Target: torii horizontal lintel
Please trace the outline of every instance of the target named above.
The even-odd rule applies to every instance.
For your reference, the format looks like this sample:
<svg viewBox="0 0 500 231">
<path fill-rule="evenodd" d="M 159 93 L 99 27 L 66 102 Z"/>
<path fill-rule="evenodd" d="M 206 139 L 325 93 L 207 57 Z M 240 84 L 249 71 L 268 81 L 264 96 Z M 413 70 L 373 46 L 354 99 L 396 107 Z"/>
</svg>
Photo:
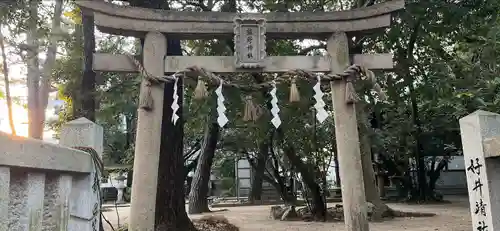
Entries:
<svg viewBox="0 0 500 231">
<path fill-rule="evenodd" d="M 241 69 L 234 67 L 234 56 L 167 56 L 165 59 L 165 73 L 171 73 L 184 71 L 187 67 L 196 66 L 201 67 L 212 72 L 219 73 L 244 72 L 266 72 L 273 73 L 287 72 L 295 69 L 299 69 L 316 72 L 327 72 L 331 71 L 330 57 L 326 56 L 269 56 L 264 59 L 265 68 L 261 69 Z M 100 53 L 94 54 L 94 63 L 93 67 L 95 71 L 116 72 L 138 72 L 137 68 L 127 55 Z M 353 64 L 358 64 L 370 69 L 393 69 L 393 59 L 392 54 L 352 54 Z"/>
<path fill-rule="evenodd" d="M 103 32 L 112 34 L 139 37 L 151 31 L 166 33 L 169 37 L 181 39 L 196 39 L 230 37 L 234 32 L 233 19 L 239 17 L 262 18 L 266 20 L 266 37 L 271 38 L 289 39 L 312 38 L 325 38 L 335 31 L 354 32 L 360 32 L 383 28 L 390 26 L 392 13 L 403 9 L 405 5 L 404 0 L 393 0 L 367 7 L 344 11 L 328 12 L 275 12 L 263 14 L 257 13 L 200 12 L 191 12 L 159 10 L 118 5 L 104 2 L 87 0 L 76 2 L 85 12 L 93 12 L 96 26 Z"/>
</svg>

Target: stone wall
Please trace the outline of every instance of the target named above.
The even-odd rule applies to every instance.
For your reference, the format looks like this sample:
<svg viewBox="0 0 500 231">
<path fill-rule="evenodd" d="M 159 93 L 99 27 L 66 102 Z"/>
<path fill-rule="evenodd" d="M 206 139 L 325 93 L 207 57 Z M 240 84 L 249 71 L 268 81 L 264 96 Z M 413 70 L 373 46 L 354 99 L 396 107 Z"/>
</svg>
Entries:
<svg viewBox="0 0 500 231">
<path fill-rule="evenodd" d="M 33 231 L 52 231 L 56 230 L 85 231 L 97 231 L 99 227 L 99 213 L 100 206 L 99 191 L 92 188 L 94 180 L 98 180 L 100 175 L 90 154 L 86 152 L 38 140 L 14 136 L 0 132 L 0 230 Z M 80 146 L 102 151 L 102 128 L 83 118 L 67 123 L 63 129 L 64 138 L 61 143 L 71 147 Z M 91 140 L 101 140 L 92 144 Z M 95 144 L 101 144 L 101 148 L 95 146 Z"/>
</svg>

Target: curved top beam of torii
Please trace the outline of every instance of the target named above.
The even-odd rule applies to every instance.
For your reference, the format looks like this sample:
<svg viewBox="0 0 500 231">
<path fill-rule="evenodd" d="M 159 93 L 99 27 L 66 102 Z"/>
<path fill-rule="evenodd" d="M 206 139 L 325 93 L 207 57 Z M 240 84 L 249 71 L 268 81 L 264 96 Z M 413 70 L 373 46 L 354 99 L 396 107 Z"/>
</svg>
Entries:
<svg viewBox="0 0 500 231">
<path fill-rule="evenodd" d="M 121 6 L 104 2 L 86 0 L 76 2 L 84 12 L 93 12 L 96 26 L 103 32 L 112 34 L 139 37 L 144 36 L 147 32 L 154 31 L 166 33 L 170 37 L 182 39 L 195 39 L 225 37 L 233 37 L 234 29 L 234 17 L 242 17 L 261 18 L 266 19 L 266 36 L 270 38 L 293 39 L 318 38 L 326 38 L 334 31 L 353 32 L 359 32 L 383 28 L 390 26 L 392 13 L 403 9 L 405 5 L 404 0 L 393 0 L 367 7 L 344 11 L 328 12 L 275 12 L 262 14 L 258 13 L 199 12 L 187 12 L 160 10 L 126 6 Z"/>
</svg>

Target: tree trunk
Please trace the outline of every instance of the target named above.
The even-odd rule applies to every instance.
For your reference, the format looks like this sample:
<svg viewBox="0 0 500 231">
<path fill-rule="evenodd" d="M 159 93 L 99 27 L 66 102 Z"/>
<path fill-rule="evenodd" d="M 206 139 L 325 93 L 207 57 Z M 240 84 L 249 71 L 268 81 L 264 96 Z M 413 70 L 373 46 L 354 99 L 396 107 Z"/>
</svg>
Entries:
<svg viewBox="0 0 500 231">
<path fill-rule="evenodd" d="M 254 165 L 252 165 L 253 174 L 252 175 L 251 187 L 248 199 L 250 203 L 254 203 L 261 200 L 262 190 L 263 178 L 265 173 L 266 165 L 266 158 L 268 155 L 268 150 L 269 146 L 267 142 L 263 141 L 259 146 L 259 152 L 255 159 Z"/>
<path fill-rule="evenodd" d="M 62 9 L 62 0 L 56 0 L 52 22 L 51 34 L 49 36 L 49 44 L 47 48 L 46 57 L 43 67 L 43 71 L 40 71 L 38 56 L 39 49 L 37 29 L 38 27 L 38 7 L 41 1 L 37 0 L 30 1 L 30 16 L 28 26 L 27 40 L 28 58 L 27 62 L 28 72 L 28 100 L 29 136 L 38 139 L 43 139 L 43 135 L 45 124 L 45 111 L 47 106 L 49 94 L 51 89 L 51 73 L 55 62 L 57 47 L 57 41 L 60 34 L 60 28 Z"/>
<path fill-rule="evenodd" d="M 37 28 L 38 30 L 38 9 L 40 2 L 39 0 L 31 0 L 29 3 L 29 10 L 28 27 L 26 40 L 27 58 L 26 62 L 27 66 L 27 70 L 28 106 L 28 136 L 37 139 L 43 139 L 43 121 L 39 120 L 40 116 L 39 115 L 40 108 L 39 101 L 39 87 L 40 73 L 38 55 L 39 50 Z"/>
<path fill-rule="evenodd" d="M 43 124 L 45 121 L 45 111 L 47 107 L 48 102 L 49 94 L 52 89 L 51 82 L 51 78 L 52 70 L 54 66 L 56 60 L 57 46 L 57 42 L 61 36 L 61 28 L 62 4 L 63 6 L 62 0 L 56 0 L 55 3 L 54 13 L 52 21 L 51 32 L 49 39 L 49 43 L 46 54 L 46 59 L 44 63 L 43 68 L 40 84 L 39 99 L 40 110 L 39 119 Z M 43 129 L 41 132 L 43 133 Z"/>
<path fill-rule="evenodd" d="M 82 102 L 81 91 L 80 87 L 74 87 L 73 91 L 69 92 L 71 99 L 71 120 L 79 118 L 80 113 L 82 106 L 81 107 Z M 75 55 L 78 55 L 78 61 L 82 63 L 84 62 L 83 57 L 83 52 L 84 54 L 83 47 L 84 43 L 83 38 L 83 25 L 79 24 L 74 25 L 75 29 L 74 34 L 75 39 L 74 46 L 78 48 L 78 53 L 75 52 Z M 76 86 L 82 82 L 83 74 L 77 76 L 77 79 L 75 79 L 73 84 Z"/>
<path fill-rule="evenodd" d="M 16 131 L 13 116 L 12 100 L 10 92 L 10 87 L 9 72 L 6 53 L 5 48 L 4 38 L 3 34 L 0 29 L 0 51 L 2 54 L 2 69 L 4 77 L 5 90 L 7 106 L 8 110 L 8 119 L 11 130 L 11 134 L 15 136 L 16 135 Z M 2 28 L 2 24 L 0 22 L 0 28 Z"/>
<path fill-rule="evenodd" d="M 285 205 L 295 206 L 297 201 L 295 195 L 291 195 L 287 192 L 285 182 L 283 178 L 282 177 L 278 178 L 276 176 L 274 180 L 271 176 L 264 174 L 263 176 L 263 180 L 271 184 L 276 190 L 280 196 L 280 197 L 283 201 Z"/>
<path fill-rule="evenodd" d="M 271 150 L 272 138 L 270 133 L 269 140 L 265 139 L 260 142 L 259 147 L 259 152 L 257 158 L 251 160 L 249 156 L 246 156 L 254 172 L 258 170 L 256 169 L 262 167 L 262 174 L 258 174 L 261 176 L 259 186 L 254 186 L 258 189 L 254 189 L 252 184 L 252 190 L 255 190 L 254 193 L 257 194 L 255 191 L 259 191 L 258 196 L 258 200 L 262 199 L 261 198 L 262 190 L 262 185 L 263 181 L 265 181 L 272 185 L 276 190 L 285 204 L 286 205 L 296 206 L 296 195 L 288 192 L 286 185 L 286 176 L 282 176 L 279 171 L 275 166 L 279 164 L 277 158 Z M 274 164 L 269 164 L 266 160 L 270 157 L 274 160 Z M 256 178 L 255 174 L 252 178 Z M 259 164 L 264 166 L 258 166 Z M 253 185 L 256 182 L 252 182 Z M 257 188 L 260 187 L 260 189 Z"/>
<path fill-rule="evenodd" d="M 310 195 L 312 199 L 311 212 L 315 218 L 319 220 L 325 218 L 326 214 L 326 206 L 323 199 L 321 187 L 319 186 L 311 172 L 307 167 L 302 161 L 299 156 L 297 156 L 294 149 L 290 145 L 285 142 L 285 148 L 284 152 L 287 157 L 290 161 L 290 162 L 301 175 L 303 180 L 305 184 L 309 189 Z M 284 140 L 284 135 L 281 127 L 277 129 L 281 140 Z"/>
<path fill-rule="evenodd" d="M 338 153 L 335 149 L 333 156 L 334 154 L 335 171 L 335 186 L 337 187 L 341 187 L 340 172 L 340 168 L 338 158 Z"/>
<path fill-rule="evenodd" d="M 173 82 L 169 82 L 165 84 L 161 141 L 160 154 L 159 160 L 161 168 L 158 169 L 157 197 L 156 199 L 155 226 L 158 230 L 179 231 L 187 231 L 196 230 L 193 224 L 187 215 L 185 207 L 184 180 L 184 174 L 185 170 L 184 166 L 183 149 L 183 127 L 184 123 L 183 112 L 183 96 L 179 97 L 178 102 L 180 107 L 178 111 L 179 118 L 175 126 L 172 122 L 172 110 L 171 106 L 173 102 L 173 90 L 175 86 Z M 179 40 L 173 40 L 167 39 L 167 55 L 182 55 L 182 52 Z M 178 94 L 183 94 L 183 82 L 181 77 L 178 82 Z"/>
<path fill-rule="evenodd" d="M 422 18 L 418 18 L 413 26 L 413 31 L 408 41 L 408 46 L 406 51 L 399 51 L 403 53 L 400 62 L 401 62 L 400 73 L 397 75 L 402 75 L 405 83 L 409 91 L 411 110 L 412 127 L 414 127 L 412 134 L 415 141 L 414 152 L 414 157 L 416 164 L 418 187 L 418 200 L 425 200 L 427 191 L 427 182 L 425 170 L 425 162 L 423 152 L 423 147 L 421 143 L 421 138 L 422 130 L 417 102 L 417 98 L 414 85 L 414 79 L 410 70 L 414 59 L 414 51 L 415 45 L 418 39 Z"/>
<path fill-rule="evenodd" d="M 435 190 L 436 188 L 436 184 L 438 180 L 440 177 L 441 173 L 448 163 L 448 160 L 445 158 L 443 158 L 433 170 L 429 172 L 428 194 L 432 199 L 437 200 L 440 198 L 436 198 Z M 432 167 L 434 168 L 434 164 Z"/>
<path fill-rule="evenodd" d="M 95 111 L 96 111 L 95 103 L 96 81 L 96 74 L 93 70 L 93 55 L 95 51 L 95 40 L 94 21 L 94 17 L 90 14 L 83 13 L 82 16 L 83 44 L 83 73 L 81 81 L 80 97 L 81 101 L 80 107 L 75 117 L 84 117 L 96 123 Z M 50 71 L 55 62 L 56 47 L 51 47 L 56 45 L 55 37 L 54 39 L 49 46 L 49 51 L 53 53 L 50 58 L 54 60 L 47 60 L 44 67 L 44 76 L 42 79 L 41 89 L 40 94 L 44 95 L 40 97 L 48 97 L 50 85 Z M 99 230 L 104 231 L 102 215 L 100 218 L 100 225 Z M 57 28 L 60 28 L 60 23 L 61 11 L 59 14 Z M 62 0 L 58 0 L 56 4 L 61 4 Z M 43 112 L 45 115 L 46 100 Z M 53 30 L 55 27 L 53 23 Z M 44 98 L 40 99 L 44 101 Z M 49 58 L 48 54 L 47 58 Z"/>
<path fill-rule="evenodd" d="M 96 74 L 93 70 L 93 54 L 95 51 L 95 41 L 94 24 L 94 20 L 93 16 L 88 14 L 84 13 L 82 17 L 83 30 L 84 44 L 84 59 L 83 76 L 81 80 L 81 110 L 78 117 L 84 117 L 92 121 L 95 121 L 95 102 Z"/>
<path fill-rule="evenodd" d="M 306 185 L 310 189 L 312 200 L 312 205 L 311 212 L 317 219 L 324 218 L 326 214 L 326 206 L 322 197 L 321 188 L 310 171 L 300 158 L 295 152 L 293 145 L 286 141 L 282 126 L 276 129 L 276 133 L 280 142 L 284 145 L 284 152 L 286 156 L 290 161 L 291 165 L 300 173 Z M 263 96 L 267 99 L 266 107 L 270 110 L 272 106 L 269 99 L 270 95 L 265 91 L 262 91 Z M 252 74 L 257 83 L 261 84 L 264 80 L 263 76 L 258 74 Z"/>
<path fill-rule="evenodd" d="M 382 220 L 382 216 L 389 208 L 380 198 L 380 193 L 376 184 L 376 179 L 374 169 L 373 169 L 370 137 L 372 133 L 370 130 L 368 118 L 362 101 L 356 104 L 356 110 L 358 117 L 358 126 L 360 137 L 360 149 L 362 157 L 362 165 L 364 182 L 365 192 L 366 201 L 372 203 L 374 207 L 373 212 L 371 218 L 372 221 L 378 221 Z"/>
<path fill-rule="evenodd" d="M 217 123 L 208 122 L 205 133 L 202 150 L 197 165 L 195 173 L 193 177 L 189 197 L 189 203 L 188 214 L 199 214 L 205 212 L 210 212 L 207 201 L 207 195 L 209 190 L 208 185 L 210 181 L 210 172 L 214 157 L 217 143 L 219 138 L 219 127 Z"/>
</svg>

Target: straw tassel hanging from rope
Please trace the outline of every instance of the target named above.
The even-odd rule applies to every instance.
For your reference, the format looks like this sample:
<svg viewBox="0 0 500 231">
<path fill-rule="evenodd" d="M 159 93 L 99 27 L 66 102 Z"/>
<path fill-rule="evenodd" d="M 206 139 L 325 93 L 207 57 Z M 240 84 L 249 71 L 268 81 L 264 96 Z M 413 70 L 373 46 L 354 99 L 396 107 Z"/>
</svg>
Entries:
<svg viewBox="0 0 500 231">
<path fill-rule="evenodd" d="M 154 102 L 151 91 L 152 85 L 150 81 L 146 81 L 146 83 L 145 84 L 141 84 L 141 91 L 144 91 L 144 94 L 142 94 L 139 103 L 139 107 L 144 110 L 147 111 L 152 111 L 154 108 Z"/>
<path fill-rule="evenodd" d="M 243 120 L 244 121 L 255 121 L 260 117 L 261 113 L 260 107 L 253 102 L 253 97 L 250 95 L 248 95 L 244 97 L 245 104 Z"/>
<path fill-rule="evenodd" d="M 208 95 L 207 87 L 205 81 L 200 77 L 198 77 L 197 85 L 194 91 L 194 99 L 198 99 L 197 100 L 206 98 Z"/>
<path fill-rule="evenodd" d="M 346 77 L 345 80 L 346 80 L 345 99 L 345 100 L 347 104 L 351 104 L 355 103 L 359 100 L 359 96 L 357 95 L 356 91 L 352 82 L 353 81 L 352 77 Z"/>
<path fill-rule="evenodd" d="M 374 73 L 370 70 L 368 69 L 364 66 L 360 66 L 360 71 L 362 75 L 362 76 L 366 77 L 363 79 L 366 79 L 372 83 L 372 87 L 375 92 L 376 92 L 378 96 L 381 101 L 386 101 L 387 99 L 387 97 L 385 93 L 382 89 L 379 83 L 378 83 Z"/>
</svg>

